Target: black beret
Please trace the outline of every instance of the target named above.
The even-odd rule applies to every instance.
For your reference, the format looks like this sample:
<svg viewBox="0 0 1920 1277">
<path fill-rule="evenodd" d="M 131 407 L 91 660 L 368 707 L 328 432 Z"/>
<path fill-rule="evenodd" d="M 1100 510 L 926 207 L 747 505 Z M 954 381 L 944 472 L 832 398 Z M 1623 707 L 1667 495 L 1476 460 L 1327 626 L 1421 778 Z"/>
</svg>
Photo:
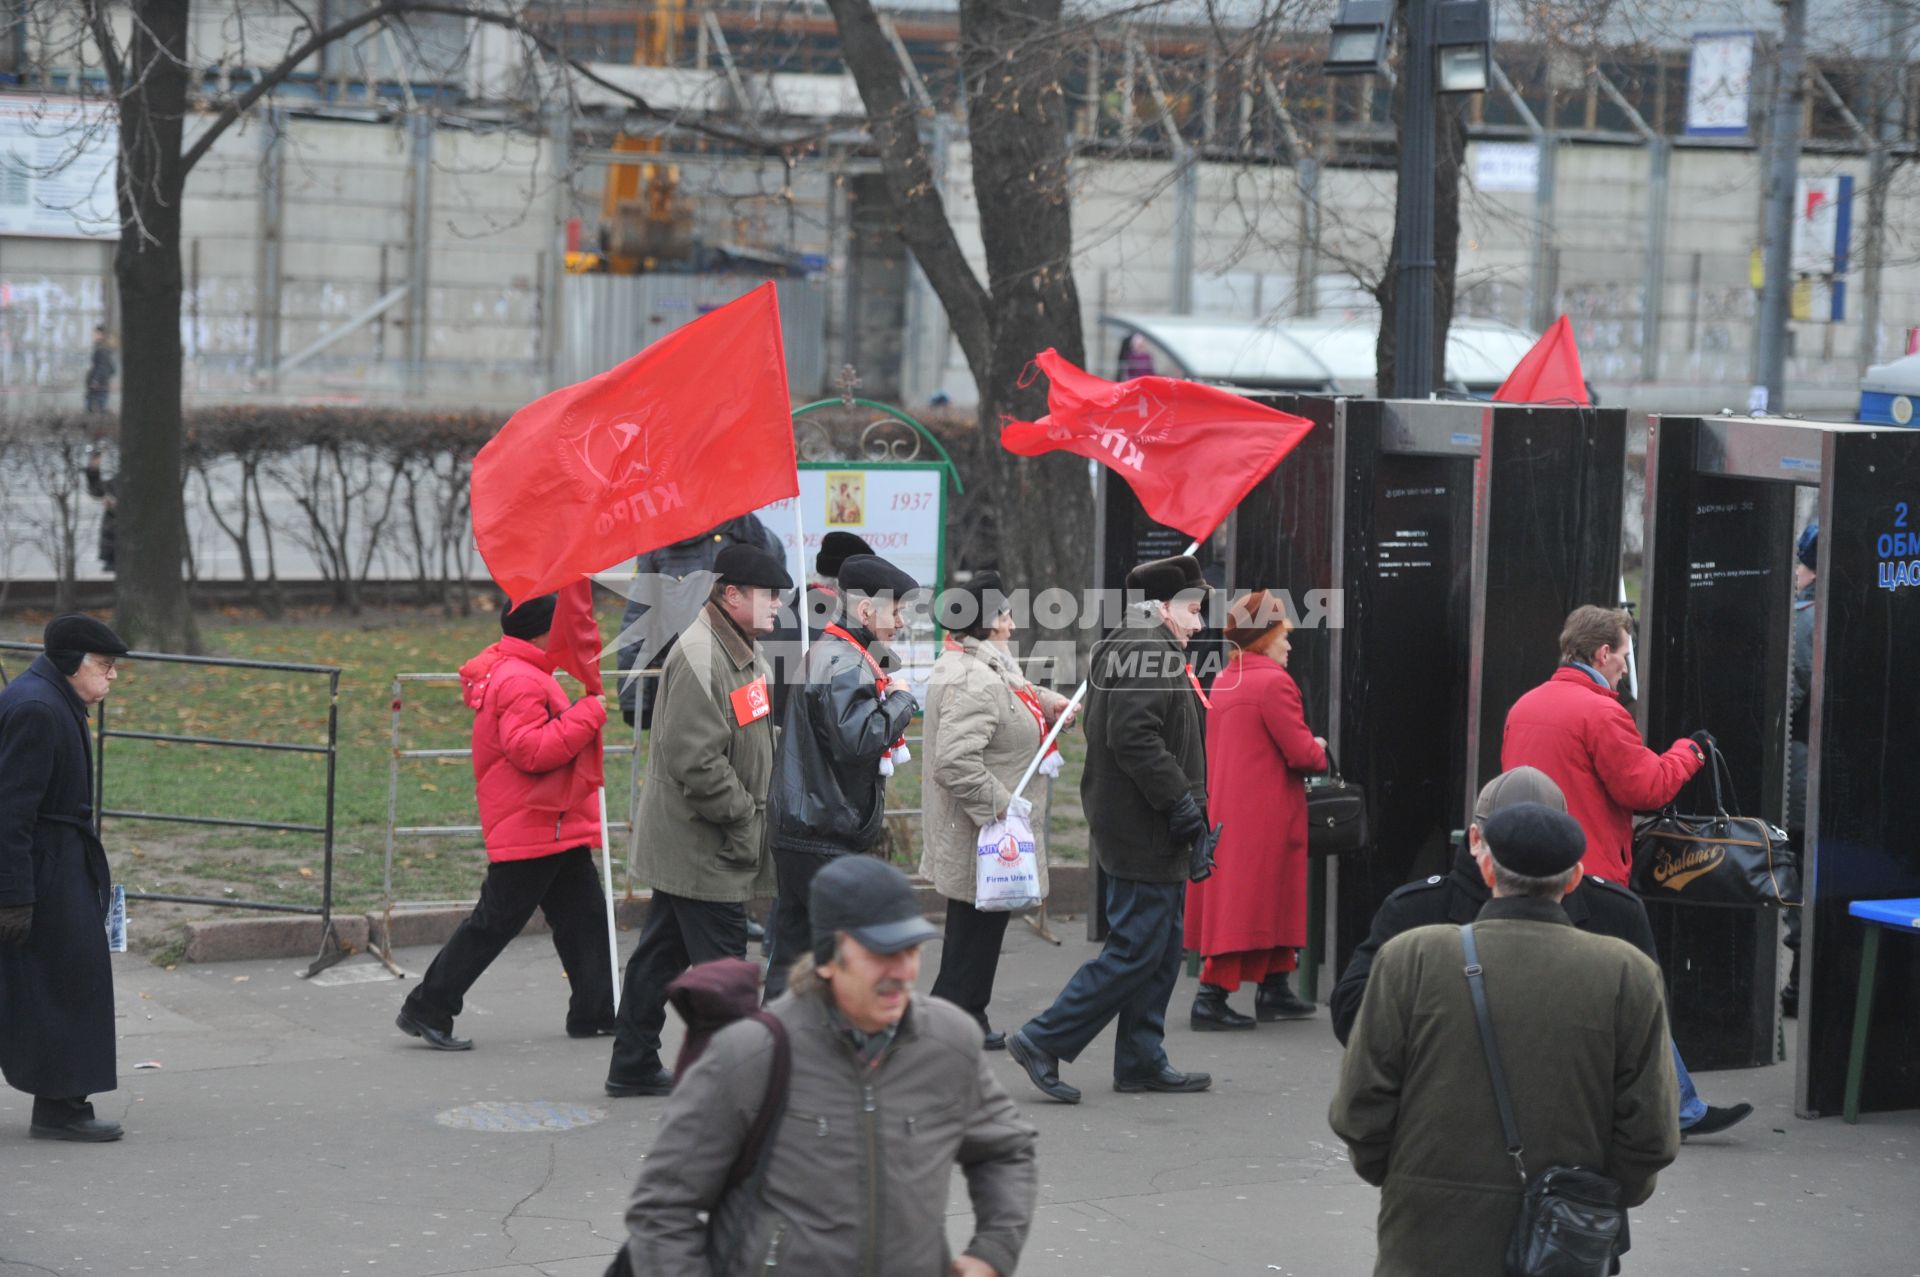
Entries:
<svg viewBox="0 0 1920 1277">
<path fill-rule="evenodd" d="M 716 556 L 714 566 L 721 583 L 741 587 L 759 587 L 777 590 L 792 589 L 793 582 L 782 560 L 770 552 L 746 544 L 733 543 L 722 548 Z"/>
<path fill-rule="evenodd" d="M 48 657 L 63 674 L 71 676 L 77 671 L 84 655 L 91 653 L 116 656 L 126 654 L 130 649 L 108 625 L 87 614 L 75 612 L 61 615 L 49 621 L 43 632 L 43 643 Z"/>
<path fill-rule="evenodd" d="M 1196 559 L 1188 554 L 1146 562 L 1129 571 L 1125 584 L 1128 591 L 1140 591 L 1148 601 L 1170 601 L 1182 592 L 1195 589 L 1204 590 L 1210 588 Z"/>
<path fill-rule="evenodd" d="M 501 628 L 504 635 L 530 641 L 536 639 L 550 631 L 557 603 L 557 594 L 549 594 L 531 599 L 515 608 L 510 601 L 503 602 L 501 612 Z"/>
<path fill-rule="evenodd" d="M 885 559 L 869 554 L 851 556 L 842 563 L 838 578 L 839 585 L 847 592 L 871 596 L 889 595 L 897 599 L 921 587 L 912 577 Z"/>
<path fill-rule="evenodd" d="M 830 531 L 823 536 L 815 561 L 815 573 L 823 577 L 838 578 L 845 560 L 855 555 L 873 555 L 873 549 L 865 540 L 854 534 L 843 531 Z"/>
<path fill-rule="evenodd" d="M 1493 811 L 1480 830 L 1495 862 L 1512 873 L 1535 878 L 1550 878 L 1565 872 L 1580 862 L 1586 850 L 1586 837 L 1580 825 L 1571 817 L 1540 803 L 1522 802 Z"/>
</svg>

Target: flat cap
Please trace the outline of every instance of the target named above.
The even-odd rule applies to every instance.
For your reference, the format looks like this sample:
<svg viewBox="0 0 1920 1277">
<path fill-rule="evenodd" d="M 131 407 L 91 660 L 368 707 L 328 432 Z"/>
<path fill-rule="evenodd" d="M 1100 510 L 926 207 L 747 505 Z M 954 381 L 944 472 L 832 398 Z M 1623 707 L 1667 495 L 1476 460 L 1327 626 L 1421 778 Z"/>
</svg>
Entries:
<svg viewBox="0 0 1920 1277">
<path fill-rule="evenodd" d="M 714 568 L 721 583 L 741 587 L 761 587 L 778 591 L 792 589 L 793 581 L 781 559 L 768 551 L 752 546 L 736 543 L 721 548 L 715 559 Z"/>
<path fill-rule="evenodd" d="M 815 571 L 818 576 L 838 578 L 846 559 L 858 555 L 873 555 L 873 549 L 864 539 L 852 533 L 839 530 L 827 532 L 822 539 L 815 560 Z"/>
<path fill-rule="evenodd" d="M 1187 554 L 1146 562 L 1129 571 L 1125 584 L 1127 591 L 1140 591 L 1148 601 L 1170 601 L 1183 592 L 1190 590 L 1207 590 L 1209 586 L 1197 559 Z"/>
<path fill-rule="evenodd" d="M 1566 812 L 1566 802 L 1562 789 L 1543 772 L 1531 766 L 1518 766 L 1496 776 L 1481 789 L 1473 808 L 1473 820 L 1484 832 L 1487 821 L 1495 812 L 1520 803 L 1535 803 L 1559 812 Z"/>
<path fill-rule="evenodd" d="M 106 655 L 122 655 L 131 650 L 108 625 L 85 613 L 74 612 L 57 616 L 48 622 L 43 632 L 43 643 L 49 653 L 61 652 L 94 653 Z"/>
<path fill-rule="evenodd" d="M 1510 872 L 1533 878 L 1550 878 L 1565 872 L 1579 863 L 1585 853 L 1586 837 L 1579 824 L 1566 814 L 1536 802 L 1519 802 L 1496 811 L 1480 829 L 1495 862 Z"/>
<path fill-rule="evenodd" d="M 869 554 L 848 557 L 841 565 L 838 582 L 843 590 L 868 596 L 889 595 L 896 599 L 919 588 L 919 584 L 908 574 L 883 558 Z"/>
</svg>

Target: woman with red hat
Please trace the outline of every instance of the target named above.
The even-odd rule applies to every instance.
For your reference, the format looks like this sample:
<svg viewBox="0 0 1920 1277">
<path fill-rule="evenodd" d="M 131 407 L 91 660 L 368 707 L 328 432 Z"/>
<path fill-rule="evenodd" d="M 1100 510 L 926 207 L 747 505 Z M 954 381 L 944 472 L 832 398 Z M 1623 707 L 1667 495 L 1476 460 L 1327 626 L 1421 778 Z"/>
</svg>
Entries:
<svg viewBox="0 0 1920 1277">
<path fill-rule="evenodd" d="M 1306 777 L 1327 768 L 1326 742 L 1308 729 L 1299 688 L 1287 671 L 1291 629 L 1280 594 L 1255 591 L 1231 605 L 1225 632 L 1231 661 L 1214 683 L 1206 730 L 1209 820 L 1224 826 L 1212 877 L 1189 887 L 1185 918 L 1186 944 L 1206 959 L 1190 1020 L 1194 1030 L 1252 1029 L 1257 1020 L 1230 1008 L 1226 998 L 1245 982 L 1258 985 L 1255 1008 L 1259 1020 L 1301 1019 L 1314 1014 L 1313 1005 L 1295 996 L 1288 981 L 1307 938 L 1307 844 Z"/>
</svg>

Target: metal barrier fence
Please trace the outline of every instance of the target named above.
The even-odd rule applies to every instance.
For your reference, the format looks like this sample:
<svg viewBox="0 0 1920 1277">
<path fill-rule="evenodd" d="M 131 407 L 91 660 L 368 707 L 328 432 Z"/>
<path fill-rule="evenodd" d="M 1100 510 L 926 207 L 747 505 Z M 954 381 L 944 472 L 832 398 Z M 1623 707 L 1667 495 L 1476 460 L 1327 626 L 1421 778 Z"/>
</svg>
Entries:
<svg viewBox="0 0 1920 1277">
<path fill-rule="evenodd" d="M 320 949 L 305 974 L 311 976 L 341 960 L 350 952 L 340 942 L 332 917 L 335 837 L 339 687 L 342 668 L 335 666 L 131 651 L 122 660 L 203 667 L 326 676 L 328 683 L 327 737 L 324 745 L 108 728 L 108 700 L 99 703 L 95 724 L 93 811 L 96 834 L 102 834 L 105 817 L 205 826 L 320 835 L 323 844 L 322 897 L 320 906 L 155 892 L 126 892 L 127 899 L 316 916 L 321 919 Z M 107 740 L 112 738 L 222 748 L 317 755 L 325 757 L 324 819 L 322 824 L 240 819 L 107 808 Z M 0 640 L 0 650 L 40 654 L 42 645 Z"/>
</svg>

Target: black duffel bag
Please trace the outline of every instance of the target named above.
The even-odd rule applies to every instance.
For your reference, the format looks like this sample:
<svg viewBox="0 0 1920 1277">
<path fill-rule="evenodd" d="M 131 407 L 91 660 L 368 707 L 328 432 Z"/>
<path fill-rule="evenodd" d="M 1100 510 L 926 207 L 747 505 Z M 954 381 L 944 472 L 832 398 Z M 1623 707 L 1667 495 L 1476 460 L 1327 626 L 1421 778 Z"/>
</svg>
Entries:
<svg viewBox="0 0 1920 1277">
<path fill-rule="evenodd" d="M 1332 752 L 1327 750 L 1329 765 L 1326 775 L 1310 778 L 1306 785 L 1308 825 L 1308 853 L 1313 856 L 1333 856 L 1364 849 L 1371 843 L 1364 787 L 1342 778 Z"/>
<path fill-rule="evenodd" d="M 1673 804 L 1636 824 L 1631 888 L 1645 899 L 1733 907 L 1779 906 L 1796 907 L 1800 904 L 1800 882 L 1785 832 L 1765 820 L 1728 813 L 1722 776 L 1731 790 L 1730 769 L 1716 744 L 1708 737 L 1706 746 L 1715 810 L 1710 816 L 1680 815 Z"/>
</svg>

